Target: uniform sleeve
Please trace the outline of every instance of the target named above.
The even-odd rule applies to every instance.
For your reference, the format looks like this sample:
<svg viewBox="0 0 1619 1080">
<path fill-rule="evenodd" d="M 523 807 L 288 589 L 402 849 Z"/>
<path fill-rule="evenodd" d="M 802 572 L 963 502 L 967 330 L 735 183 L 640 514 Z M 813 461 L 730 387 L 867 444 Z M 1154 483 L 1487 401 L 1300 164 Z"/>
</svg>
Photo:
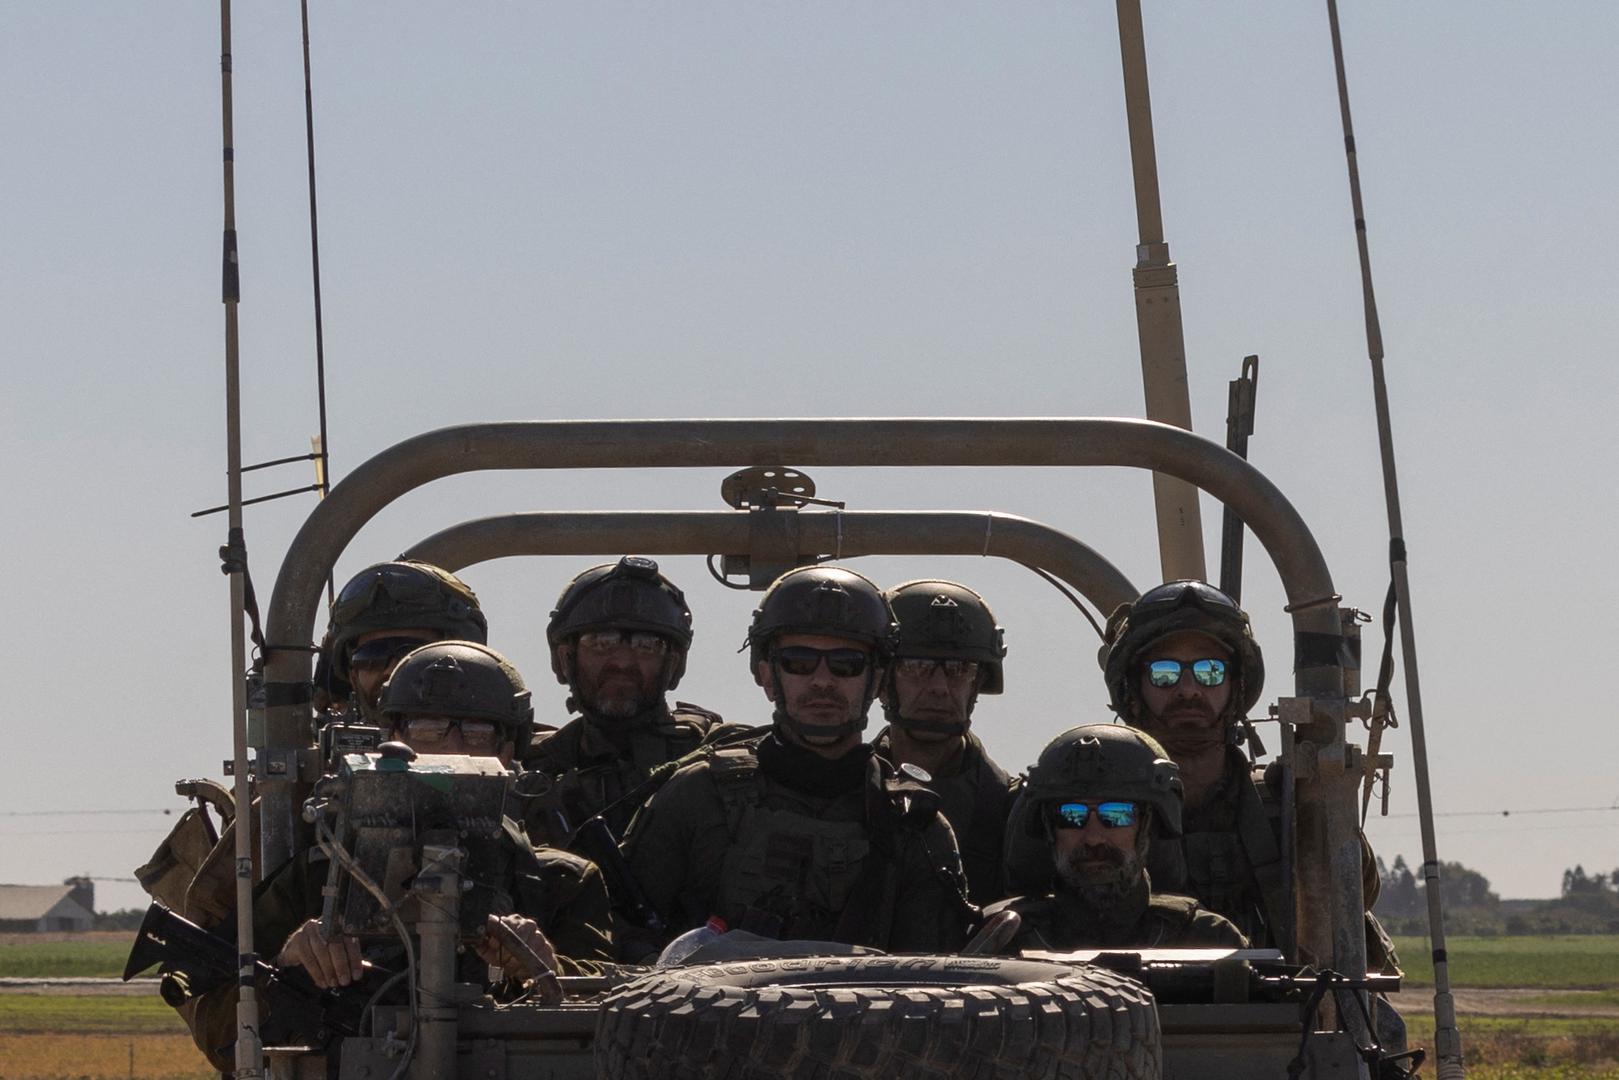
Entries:
<svg viewBox="0 0 1619 1080">
<path fill-rule="evenodd" d="M 723 804 L 702 762 L 677 772 L 635 815 L 621 846 L 629 868 L 648 900 L 667 925 L 661 940 L 650 934 L 640 933 L 635 948 L 626 941 L 619 950 L 622 958 L 637 961 L 683 931 L 702 924 L 713 912 L 729 840 Z"/>
<path fill-rule="evenodd" d="M 1250 944 L 1245 935 L 1231 922 L 1223 916 L 1206 909 L 1200 909 L 1194 917 L 1191 930 L 1196 937 L 1196 945 L 1207 947 L 1227 947 L 1241 949 L 1248 948 Z"/>
<path fill-rule="evenodd" d="M 520 913 L 535 919 L 558 955 L 559 975 L 599 975 L 602 963 L 614 959 L 610 903 L 601 872 L 592 862 L 563 851 L 543 848 L 535 850 L 536 869 L 519 880 Z"/>
<path fill-rule="evenodd" d="M 303 922 L 320 913 L 320 889 L 325 883 L 327 862 L 313 863 L 308 849 L 283 866 L 259 886 L 254 901 L 254 949 L 265 962 L 273 961 L 291 934 Z M 180 1013 L 191 1029 L 194 1042 L 215 1067 L 226 1073 L 234 1070 L 237 994 L 234 982 L 229 982 L 202 995 Z M 258 996 L 261 1015 L 269 1007 L 264 994 Z M 233 919 L 226 925 L 233 941 L 235 924 Z"/>
</svg>

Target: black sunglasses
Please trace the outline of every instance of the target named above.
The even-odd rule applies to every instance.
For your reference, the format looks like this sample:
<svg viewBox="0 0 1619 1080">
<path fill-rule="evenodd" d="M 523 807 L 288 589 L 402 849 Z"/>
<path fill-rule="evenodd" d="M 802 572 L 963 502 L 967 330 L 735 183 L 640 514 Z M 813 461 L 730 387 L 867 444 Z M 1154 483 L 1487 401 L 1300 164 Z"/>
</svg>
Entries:
<svg viewBox="0 0 1619 1080">
<path fill-rule="evenodd" d="M 835 677 L 848 678 L 860 676 L 866 671 L 870 658 L 866 652 L 853 648 L 838 648 L 825 650 L 804 646 L 783 646 L 772 651 L 772 660 L 785 672 L 799 676 L 813 675 L 824 659 L 829 672 Z"/>
</svg>

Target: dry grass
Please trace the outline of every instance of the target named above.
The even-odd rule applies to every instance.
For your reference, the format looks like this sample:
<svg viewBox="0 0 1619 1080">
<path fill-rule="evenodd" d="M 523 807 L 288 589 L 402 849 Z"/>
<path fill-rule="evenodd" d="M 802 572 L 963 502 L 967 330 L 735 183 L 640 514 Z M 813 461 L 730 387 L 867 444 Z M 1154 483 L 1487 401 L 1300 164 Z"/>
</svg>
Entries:
<svg viewBox="0 0 1619 1080">
<path fill-rule="evenodd" d="M 1619 1025 L 1609 1018 L 1522 1018 L 1464 1017 L 1460 1022 L 1464 1057 L 1472 1080 L 1619 1080 Z M 1433 1046 L 1432 1017 L 1410 1018 L 1411 1044 Z M 1436 1063 L 1431 1060 L 1423 1068 L 1423 1076 L 1436 1075 Z"/>
<path fill-rule="evenodd" d="M 200 1080 L 218 1077 L 186 1035 L 86 1035 L 0 1034 L 0 1080 Z"/>
</svg>

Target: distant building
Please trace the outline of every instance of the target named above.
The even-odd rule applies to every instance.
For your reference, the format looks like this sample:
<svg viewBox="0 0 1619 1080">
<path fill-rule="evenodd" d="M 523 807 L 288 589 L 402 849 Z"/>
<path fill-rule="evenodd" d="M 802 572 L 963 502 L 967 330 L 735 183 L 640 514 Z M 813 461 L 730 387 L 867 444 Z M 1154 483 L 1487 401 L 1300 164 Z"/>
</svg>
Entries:
<svg viewBox="0 0 1619 1080">
<path fill-rule="evenodd" d="M 0 884 L 0 932 L 40 932 L 85 931 L 91 929 L 94 921 L 94 885 L 87 877 L 68 878 L 62 885 L 18 885 Z"/>
</svg>

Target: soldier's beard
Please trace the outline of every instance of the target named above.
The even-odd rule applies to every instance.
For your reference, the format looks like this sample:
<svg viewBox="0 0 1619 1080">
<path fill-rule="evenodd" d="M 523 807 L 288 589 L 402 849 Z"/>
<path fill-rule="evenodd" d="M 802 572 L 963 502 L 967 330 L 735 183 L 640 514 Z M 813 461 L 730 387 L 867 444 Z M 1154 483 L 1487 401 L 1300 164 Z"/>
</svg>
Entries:
<svg viewBox="0 0 1619 1080">
<path fill-rule="evenodd" d="M 1059 852 L 1054 853 L 1055 872 L 1060 885 L 1087 906 L 1099 909 L 1107 909 L 1122 902 L 1128 897 L 1143 872 L 1140 852 L 1123 850 L 1107 844 L 1084 845 L 1067 853 Z"/>
<path fill-rule="evenodd" d="M 659 707 L 663 698 L 662 690 L 642 678 L 640 672 L 611 668 L 601 672 L 592 687 L 579 686 L 574 690 L 579 706 L 583 711 L 599 718 L 621 720 L 631 719 Z M 615 688 L 605 694 L 601 693 L 602 687 L 611 680 Z"/>
<path fill-rule="evenodd" d="M 1141 726 L 1156 738 L 1177 761 L 1184 756 L 1196 756 L 1223 747 L 1227 741 L 1227 724 L 1202 700 L 1176 702 L 1159 713 L 1150 715 Z"/>
</svg>

